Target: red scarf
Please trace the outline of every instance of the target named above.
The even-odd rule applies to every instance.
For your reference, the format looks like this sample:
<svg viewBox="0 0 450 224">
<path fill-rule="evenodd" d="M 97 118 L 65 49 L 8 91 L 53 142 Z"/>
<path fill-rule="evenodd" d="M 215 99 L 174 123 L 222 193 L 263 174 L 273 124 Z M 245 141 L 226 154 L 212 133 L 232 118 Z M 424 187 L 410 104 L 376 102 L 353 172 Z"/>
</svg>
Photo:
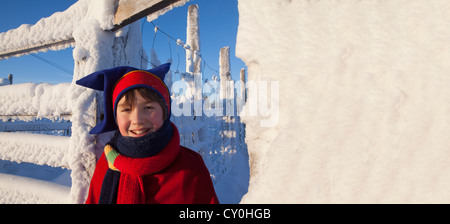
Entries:
<svg viewBox="0 0 450 224">
<path fill-rule="evenodd" d="M 177 156 L 180 149 L 180 140 L 178 131 L 175 125 L 172 124 L 173 130 L 173 135 L 170 141 L 161 152 L 153 156 L 142 158 L 132 158 L 120 154 L 110 145 L 106 145 L 104 151 L 110 170 L 120 171 L 120 178 L 117 193 L 117 204 L 140 204 L 145 203 L 145 193 L 144 189 L 143 176 L 157 173 L 165 168 L 173 162 Z"/>
</svg>

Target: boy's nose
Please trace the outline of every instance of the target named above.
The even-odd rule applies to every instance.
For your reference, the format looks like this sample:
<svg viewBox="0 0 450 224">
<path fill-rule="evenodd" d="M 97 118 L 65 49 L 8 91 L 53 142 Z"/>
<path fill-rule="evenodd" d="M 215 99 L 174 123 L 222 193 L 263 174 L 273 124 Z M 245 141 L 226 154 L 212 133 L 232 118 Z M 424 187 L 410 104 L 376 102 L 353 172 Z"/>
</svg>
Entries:
<svg viewBox="0 0 450 224">
<path fill-rule="evenodd" d="M 132 123 L 135 124 L 142 124 L 144 119 L 144 117 L 142 111 L 136 108 L 132 111 Z"/>
</svg>

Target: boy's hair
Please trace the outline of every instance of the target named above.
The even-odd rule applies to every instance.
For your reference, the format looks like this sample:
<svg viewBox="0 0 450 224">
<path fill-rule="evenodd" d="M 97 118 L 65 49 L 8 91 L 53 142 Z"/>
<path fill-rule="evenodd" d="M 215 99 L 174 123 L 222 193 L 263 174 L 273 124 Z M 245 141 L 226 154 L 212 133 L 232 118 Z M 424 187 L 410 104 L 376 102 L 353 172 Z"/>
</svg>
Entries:
<svg viewBox="0 0 450 224">
<path fill-rule="evenodd" d="M 125 102 L 127 105 L 132 106 L 136 95 L 136 93 L 140 94 L 142 97 L 153 102 L 157 102 L 162 107 L 163 111 L 163 120 L 167 120 L 167 106 L 162 98 L 156 93 L 148 88 L 140 87 L 141 88 L 136 88 L 128 91 L 123 95 Z"/>
</svg>

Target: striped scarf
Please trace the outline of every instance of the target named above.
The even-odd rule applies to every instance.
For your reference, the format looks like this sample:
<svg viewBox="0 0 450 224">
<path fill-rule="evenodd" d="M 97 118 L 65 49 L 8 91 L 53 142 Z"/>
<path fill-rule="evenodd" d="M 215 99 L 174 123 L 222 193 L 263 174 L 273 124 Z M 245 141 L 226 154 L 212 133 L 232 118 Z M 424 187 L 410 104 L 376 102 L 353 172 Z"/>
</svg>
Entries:
<svg viewBox="0 0 450 224">
<path fill-rule="evenodd" d="M 136 204 L 145 203 L 145 195 L 143 177 L 152 174 L 159 172 L 173 162 L 178 154 L 180 146 L 180 142 L 178 130 L 168 119 L 163 126 L 155 134 L 151 133 L 143 137 L 132 139 L 136 142 L 144 142 L 151 152 L 151 156 L 145 157 L 131 157 L 126 155 L 136 153 L 136 147 L 123 147 L 116 148 L 120 143 L 120 137 L 114 141 L 114 140 L 107 144 L 104 149 L 104 153 L 108 163 L 109 168 L 106 173 L 103 181 L 99 201 L 100 204 L 104 203 L 109 204 L 115 203 L 120 204 Z M 149 155 L 148 149 L 143 155 Z"/>
</svg>

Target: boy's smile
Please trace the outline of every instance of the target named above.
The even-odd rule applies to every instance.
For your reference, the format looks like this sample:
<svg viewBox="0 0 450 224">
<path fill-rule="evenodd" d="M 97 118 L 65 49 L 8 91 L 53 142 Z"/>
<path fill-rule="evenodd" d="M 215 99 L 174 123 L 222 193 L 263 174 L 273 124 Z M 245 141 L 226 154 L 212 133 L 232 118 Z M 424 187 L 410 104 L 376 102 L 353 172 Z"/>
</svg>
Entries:
<svg viewBox="0 0 450 224">
<path fill-rule="evenodd" d="M 121 136 L 136 137 L 141 137 L 151 132 L 153 132 L 161 128 L 164 122 L 163 119 L 163 110 L 161 106 L 158 102 L 152 101 L 143 97 L 137 92 L 135 92 L 135 96 L 133 101 L 130 103 L 133 105 L 128 105 L 124 97 L 122 97 L 118 103 L 117 110 L 117 122 Z"/>
<path fill-rule="evenodd" d="M 147 133 L 150 129 L 143 129 L 139 130 L 131 130 L 129 131 L 136 135 L 139 135 Z"/>
</svg>

